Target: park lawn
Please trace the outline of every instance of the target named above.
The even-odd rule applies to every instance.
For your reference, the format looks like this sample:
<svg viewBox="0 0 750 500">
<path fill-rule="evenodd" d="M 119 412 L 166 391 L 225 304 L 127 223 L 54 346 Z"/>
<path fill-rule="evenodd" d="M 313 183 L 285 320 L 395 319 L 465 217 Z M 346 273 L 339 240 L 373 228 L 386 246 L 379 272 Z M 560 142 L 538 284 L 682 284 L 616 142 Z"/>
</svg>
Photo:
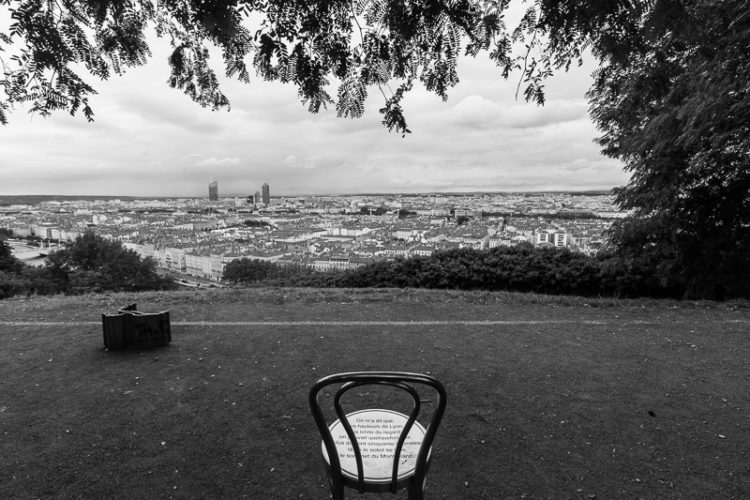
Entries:
<svg viewBox="0 0 750 500">
<path fill-rule="evenodd" d="M 315 380 L 330 373 L 358 370 L 404 370 L 432 374 L 446 385 L 449 396 L 447 412 L 435 442 L 428 487 L 429 499 L 575 498 L 750 498 L 750 335 L 750 307 L 744 302 L 728 304 L 564 298 L 502 293 L 401 290 L 230 289 L 222 290 L 0 300 L 0 445 L 0 498 L 183 498 L 328 499 L 318 437 L 307 404 L 307 391 Z M 171 310 L 173 343 L 164 349 L 104 351 L 99 316 L 133 301 L 145 311 Z M 372 498 L 351 492 L 351 498 Z"/>
</svg>

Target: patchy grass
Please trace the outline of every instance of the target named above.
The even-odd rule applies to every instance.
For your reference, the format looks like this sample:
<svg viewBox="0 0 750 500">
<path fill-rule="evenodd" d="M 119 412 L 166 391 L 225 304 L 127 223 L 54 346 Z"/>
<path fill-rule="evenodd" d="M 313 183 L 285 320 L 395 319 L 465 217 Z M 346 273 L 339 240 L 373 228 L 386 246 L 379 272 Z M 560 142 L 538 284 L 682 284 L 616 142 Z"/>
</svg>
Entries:
<svg viewBox="0 0 750 500">
<path fill-rule="evenodd" d="M 306 401 L 308 387 L 322 375 L 349 370 L 404 370 L 430 373 L 445 383 L 449 393 L 448 411 L 438 434 L 427 488 L 429 499 L 570 498 L 750 498 L 750 405 L 748 360 L 750 356 L 750 309 L 745 301 L 728 304 L 551 297 L 536 295 L 410 290 L 223 289 L 219 290 L 0 300 L 0 363 L 3 379 L 0 388 L 0 498 L 185 498 L 328 499 L 317 434 Z M 133 301 L 146 311 L 171 309 L 173 340 L 169 348 L 108 352 L 103 349 L 99 317 Z M 198 322 L 259 322 L 242 326 L 180 324 Z M 350 322 L 346 325 L 288 325 L 283 322 Z M 421 325 L 422 320 L 457 323 Z M 59 322 L 51 325 L 12 322 Z"/>
</svg>

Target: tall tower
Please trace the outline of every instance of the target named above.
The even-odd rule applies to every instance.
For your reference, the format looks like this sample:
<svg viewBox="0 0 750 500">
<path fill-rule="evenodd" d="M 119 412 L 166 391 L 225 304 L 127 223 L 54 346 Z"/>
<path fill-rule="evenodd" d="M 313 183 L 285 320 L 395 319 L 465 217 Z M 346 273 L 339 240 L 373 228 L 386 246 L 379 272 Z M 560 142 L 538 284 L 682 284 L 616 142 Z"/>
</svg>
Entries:
<svg viewBox="0 0 750 500">
<path fill-rule="evenodd" d="M 219 200 L 218 193 L 218 182 L 213 180 L 209 183 L 208 187 L 209 191 L 209 201 L 217 201 Z"/>
<path fill-rule="evenodd" d="M 262 187 L 262 201 L 264 205 L 269 205 L 270 203 L 270 189 L 268 183 L 264 183 Z"/>
</svg>

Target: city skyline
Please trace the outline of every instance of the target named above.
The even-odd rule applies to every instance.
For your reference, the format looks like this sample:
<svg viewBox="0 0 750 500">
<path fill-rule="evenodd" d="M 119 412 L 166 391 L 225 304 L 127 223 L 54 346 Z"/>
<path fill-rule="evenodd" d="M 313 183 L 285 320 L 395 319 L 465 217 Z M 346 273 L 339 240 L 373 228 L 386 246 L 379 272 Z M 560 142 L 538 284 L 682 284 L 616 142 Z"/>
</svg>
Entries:
<svg viewBox="0 0 750 500">
<path fill-rule="evenodd" d="M 404 112 L 412 133 L 403 138 L 384 129 L 378 112 L 384 98 L 376 87 L 369 89 L 365 115 L 357 119 L 337 118 L 335 108 L 311 115 L 299 101 L 295 87 L 253 78 L 249 85 L 220 78 L 232 110 L 212 112 L 201 107 L 167 85 L 169 46 L 163 39 L 151 42 L 153 56 L 148 64 L 102 83 L 92 80 L 99 93 L 91 99 L 96 121 L 88 124 L 82 116 L 72 117 L 62 111 L 47 118 L 30 115 L 20 108 L 9 114 L 10 125 L 0 127 L 0 195 L 39 194 L 159 197 L 205 196 L 207 178 L 219 179 L 224 193 L 254 193 L 270 178 L 286 195 L 360 193 L 570 191 L 605 190 L 625 184 L 629 177 L 619 162 L 602 156 L 593 140 L 599 135 L 587 114 L 585 95 L 596 63 L 590 55 L 583 65 L 557 75 L 546 83 L 547 103 L 543 108 L 516 98 L 518 75 L 505 82 L 496 66 L 485 58 L 462 57 L 459 64 L 460 83 L 448 93 L 447 103 L 418 87 L 404 99 Z M 211 57 L 221 75 L 220 54 Z"/>
<path fill-rule="evenodd" d="M 563 189 L 559 190 L 512 190 L 504 191 L 500 190 L 468 191 L 440 191 L 385 192 L 379 191 L 340 192 L 336 193 L 326 192 L 296 192 L 292 193 L 282 191 L 272 195 L 269 194 L 269 199 L 298 199 L 311 197 L 316 198 L 356 198 L 381 197 L 397 199 L 403 197 L 418 197 L 433 196 L 445 198 L 459 196 L 527 195 L 532 196 L 551 195 L 588 196 L 615 195 L 612 189 Z M 10 195 L 0 194 L 0 206 L 11 203 L 34 204 L 44 201 L 59 201 L 63 202 L 109 200 L 139 200 L 143 201 L 154 200 L 198 200 L 203 199 L 211 201 L 210 194 L 182 195 L 158 195 L 144 196 L 103 194 L 85 194 L 75 195 L 53 194 L 14 194 Z M 259 190 L 254 193 L 250 192 L 240 192 L 218 193 L 218 201 L 227 201 L 241 199 L 246 199 L 257 204 L 262 203 L 262 194 Z"/>
</svg>

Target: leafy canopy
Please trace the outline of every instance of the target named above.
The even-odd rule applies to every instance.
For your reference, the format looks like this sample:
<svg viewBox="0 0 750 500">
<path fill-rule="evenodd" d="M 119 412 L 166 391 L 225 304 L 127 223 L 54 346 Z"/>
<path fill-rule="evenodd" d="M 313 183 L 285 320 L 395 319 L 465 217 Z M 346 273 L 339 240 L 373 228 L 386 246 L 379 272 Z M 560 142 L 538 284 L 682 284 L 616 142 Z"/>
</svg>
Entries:
<svg viewBox="0 0 750 500">
<path fill-rule="evenodd" d="M 2 236 L 0 233 L 0 271 L 14 272 L 18 272 L 22 266 L 21 261 L 16 258 L 12 253 L 12 249 Z"/>
<path fill-rule="evenodd" d="M 686 0 L 654 2 L 654 7 L 645 14 L 625 50 L 600 49 L 601 65 L 589 94 L 592 116 L 603 134 L 598 141 L 606 155 L 622 160 L 632 175 L 629 183 L 618 191 L 618 200 L 622 207 L 633 211 L 633 216 L 616 226 L 612 239 L 623 257 L 630 259 L 647 259 L 657 263 L 657 272 L 666 283 L 685 288 L 685 296 L 717 298 L 734 295 L 750 295 L 750 123 L 750 4 L 748 0 Z"/>
<path fill-rule="evenodd" d="M 582 6 L 576 1 L 530 1 L 520 22 L 512 29 L 506 26 L 505 15 L 511 0 L 257 0 L 251 1 L 229 0 L 0 0 L 11 20 L 9 31 L 0 33 L 0 60 L 4 77 L 0 82 L 0 122 L 7 123 L 7 112 L 22 103 L 44 116 L 55 110 L 80 111 L 90 121 L 95 115 L 88 97 L 96 93 L 92 79 L 105 80 L 131 67 L 145 64 L 151 55 L 148 42 L 152 32 L 171 43 L 169 85 L 181 90 L 200 105 L 216 109 L 229 107 L 229 99 L 222 93 L 215 68 L 209 64 L 210 47 L 220 49 L 225 75 L 249 83 L 252 70 L 261 78 L 296 85 L 301 100 L 312 113 L 332 104 L 343 117 L 361 117 L 369 90 L 375 89 L 383 95 L 383 124 L 403 134 L 409 132 L 400 102 L 416 83 L 446 99 L 448 90 L 458 82 L 457 61 L 462 52 L 473 56 L 485 51 L 506 79 L 515 68 L 522 71 L 519 87 L 523 84 L 525 99 L 544 103 L 543 80 L 556 68 L 568 68 L 589 42 L 589 34 L 603 23 L 632 22 L 633 1 L 613 0 Z"/>
<path fill-rule="evenodd" d="M 88 230 L 70 245 L 49 255 L 45 268 L 49 280 L 57 284 L 59 290 L 72 293 L 111 291 L 135 291 L 176 288 L 171 279 L 159 275 L 156 271 L 156 262 L 150 258 L 143 259 L 135 252 L 123 247 L 120 242 L 106 239 Z"/>
</svg>

